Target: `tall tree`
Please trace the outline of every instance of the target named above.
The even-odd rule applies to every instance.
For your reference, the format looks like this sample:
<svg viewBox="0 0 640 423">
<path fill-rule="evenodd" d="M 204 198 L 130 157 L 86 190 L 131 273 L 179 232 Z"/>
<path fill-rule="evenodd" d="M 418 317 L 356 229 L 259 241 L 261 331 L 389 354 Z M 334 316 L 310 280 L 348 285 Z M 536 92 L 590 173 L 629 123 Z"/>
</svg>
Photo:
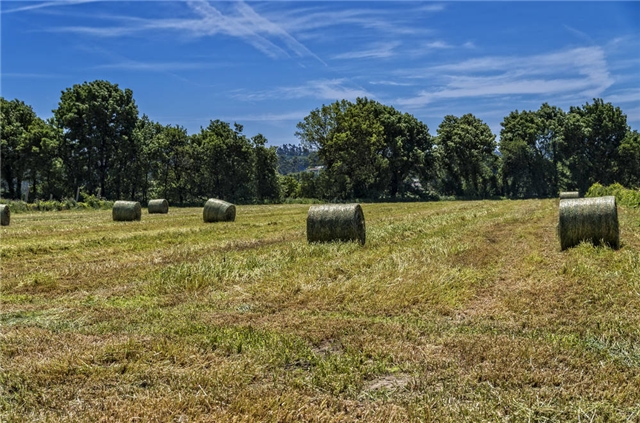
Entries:
<svg viewBox="0 0 640 423">
<path fill-rule="evenodd" d="M 165 128 L 162 124 L 150 120 L 145 113 L 136 124 L 133 135 L 135 142 L 139 149 L 138 164 L 134 177 L 138 182 L 141 199 L 146 202 L 150 197 L 151 191 L 155 194 L 154 188 L 160 180 L 160 171 L 163 167 L 162 162 L 165 152 L 161 149 L 160 144 Z"/>
<path fill-rule="evenodd" d="M 64 175 L 63 171 L 62 160 L 59 156 L 58 152 L 61 133 L 54 125 L 52 121 L 46 122 L 37 117 L 30 126 L 27 138 L 27 174 L 30 180 L 31 192 L 30 198 L 35 199 L 41 196 L 45 198 L 50 196 L 60 199 L 64 193 L 62 188 Z"/>
<path fill-rule="evenodd" d="M 452 115 L 445 116 L 437 131 L 435 154 L 439 170 L 439 176 L 442 192 L 449 195 L 484 197 L 496 194 L 498 189 L 497 177 L 498 165 L 498 157 L 495 151 L 496 147 L 495 137 L 486 123 L 471 114 L 466 114 L 459 118 Z"/>
<path fill-rule="evenodd" d="M 1 171 L 2 177 L 7 185 L 7 196 L 13 199 L 22 198 L 22 183 L 25 177 L 30 158 L 30 128 L 38 118 L 32 108 L 23 102 L 16 99 L 9 101 L 0 96 L 0 133 Z"/>
<path fill-rule="evenodd" d="M 192 164 L 194 157 L 190 140 L 185 127 L 167 125 L 155 139 L 152 147 L 151 158 L 156 161 L 155 174 L 157 179 L 156 188 L 156 194 L 174 203 L 184 204 L 190 196 L 190 181 L 197 176 L 193 172 L 204 171 L 204 169 L 195 170 Z"/>
<path fill-rule="evenodd" d="M 626 116 L 619 107 L 615 107 L 610 103 L 606 103 L 601 99 L 595 99 L 592 104 L 587 103 L 581 107 L 570 107 L 564 127 L 561 151 L 566 160 L 572 183 L 583 193 L 595 182 L 607 185 L 615 182 L 619 148 L 628 131 Z"/>
<path fill-rule="evenodd" d="M 263 135 L 259 134 L 251 139 L 254 146 L 255 154 L 255 172 L 256 192 L 257 200 L 262 201 L 266 200 L 277 201 L 280 197 L 280 187 L 277 176 L 278 158 L 276 151 L 276 147 L 266 147 L 267 140 Z"/>
<path fill-rule="evenodd" d="M 637 130 L 629 131 L 618 149 L 617 181 L 629 188 L 640 188 L 640 134 Z"/>
<path fill-rule="evenodd" d="M 561 158 L 558 153 L 559 144 L 561 139 L 564 114 L 562 110 L 544 103 L 538 111 L 511 112 L 501 123 L 502 129 L 500 135 L 500 152 L 502 156 L 502 172 L 503 188 L 507 196 L 514 197 L 545 197 L 557 195 L 560 182 Z"/>
<path fill-rule="evenodd" d="M 99 187 L 104 197 L 121 197 L 122 193 L 122 175 L 131 165 L 133 132 L 138 118 L 138 110 L 133 98 L 133 92 L 129 89 L 123 90 L 108 81 L 97 80 L 92 82 L 74 85 L 62 92 L 58 108 L 53 111 L 58 126 L 63 129 L 63 147 L 65 154 L 68 175 L 74 188 L 84 186 L 87 193 L 95 194 Z"/>
<path fill-rule="evenodd" d="M 211 121 L 207 128 L 202 128 L 200 133 L 192 137 L 194 145 L 193 150 L 197 156 L 200 169 L 193 172 L 200 178 L 196 181 L 197 192 L 199 196 L 204 198 L 214 196 L 221 199 L 238 202 L 249 202 L 255 198 L 255 153 L 251 142 L 242 132 L 244 127 L 235 123 L 233 130 L 228 123 L 219 120 Z"/>
<path fill-rule="evenodd" d="M 316 149 L 320 161 L 326 165 L 326 184 L 325 195 L 344 199 L 358 197 L 376 198 L 386 195 L 395 196 L 403 193 L 404 183 L 411 172 L 418 174 L 430 163 L 432 143 L 427 127 L 409 114 L 402 114 L 393 108 L 365 98 L 358 98 L 355 103 L 344 100 L 314 110 L 297 125 L 298 130 L 296 134 L 305 146 Z"/>
</svg>

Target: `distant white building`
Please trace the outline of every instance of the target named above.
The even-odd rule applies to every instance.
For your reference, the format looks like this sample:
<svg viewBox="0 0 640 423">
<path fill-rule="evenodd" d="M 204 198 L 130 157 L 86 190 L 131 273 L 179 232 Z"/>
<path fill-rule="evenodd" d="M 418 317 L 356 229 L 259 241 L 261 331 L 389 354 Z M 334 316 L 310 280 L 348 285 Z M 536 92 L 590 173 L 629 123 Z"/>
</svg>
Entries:
<svg viewBox="0 0 640 423">
<path fill-rule="evenodd" d="M 311 167 L 305 170 L 305 172 L 311 172 L 316 176 L 320 175 L 318 174 L 325 169 L 325 166 L 314 166 L 316 167 Z"/>
</svg>

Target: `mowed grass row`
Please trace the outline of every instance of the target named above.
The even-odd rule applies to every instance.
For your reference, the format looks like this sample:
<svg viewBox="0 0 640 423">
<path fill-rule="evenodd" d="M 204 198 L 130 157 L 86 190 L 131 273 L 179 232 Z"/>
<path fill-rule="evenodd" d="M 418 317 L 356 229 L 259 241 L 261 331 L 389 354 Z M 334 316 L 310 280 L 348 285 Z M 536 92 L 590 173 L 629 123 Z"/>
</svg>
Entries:
<svg viewBox="0 0 640 423">
<path fill-rule="evenodd" d="M 364 248 L 355 243 L 307 244 L 305 235 L 306 205 L 239 206 L 235 223 L 203 224 L 200 208 L 171 209 L 169 215 L 143 215 L 142 222 L 112 222 L 109 211 L 43 213 L 14 215 L 11 226 L 0 229 L 1 313 L 0 415 L 3 421 L 438 421 L 636 421 L 640 419 L 640 210 L 619 207 L 622 248 L 617 251 L 585 244 L 561 253 L 556 235 L 557 202 L 553 200 L 364 204 L 368 238 Z"/>
</svg>

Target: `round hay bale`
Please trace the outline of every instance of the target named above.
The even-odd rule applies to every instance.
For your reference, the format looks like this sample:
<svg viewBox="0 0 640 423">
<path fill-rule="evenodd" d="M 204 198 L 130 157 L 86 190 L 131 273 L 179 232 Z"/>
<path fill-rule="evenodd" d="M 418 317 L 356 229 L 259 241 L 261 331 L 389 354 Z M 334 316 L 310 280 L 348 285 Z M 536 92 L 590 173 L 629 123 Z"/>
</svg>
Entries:
<svg viewBox="0 0 640 423">
<path fill-rule="evenodd" d="M 168 212 L 169 207 L 168 202 L 166 199 L 153 199 L 155 200 L 150 200 L 148 203 L 148 213 L 151 214 L 167 214 Z"/>
<path fill-rule="evenodd" d="M 327 205 L 314 205 L 309 208 L 307 220 L 307 239 L 309 243 L 314 242 L 349 241 L 358 241 L 361 245 L 365 244 L 366 235 L 365 218 L 360 204 L 329 204 Z"/>
<path fill-rule="evenodd" d="M 3 226 L 8 226 L 10 223 L 10 210 L 8 205 L 0 205 L 0 225 Z"/>
<path fill-rule="evenodd" d="M 233 204 L 217 199 L 210 199 L 204 204 L 203 215 L 203 219 L 205 223 L 211 222 L 226 221 L 234 221 L 236 213 L 236 208 Z"/>
<path fill-rule="evenodd" d="M 619 249 L 619 228 L 616 199 L 613 195 L 604 197 L 567 199 L 560 200 L 559 211 L 558 233 L 562 251 L 578 244 L 582 241 L 589 241 L 596 245 L 603 243 L 608 245 L 615 249 Z"/>
<path fill-rule="evenodd" d="M 113 206 L 112 211 L 112 216 L 114 221 L 141 221 L 141 206 L 139 202 L 129 201 L 116 201 Z"/>
<path fill-rule="evenodd" d="M 579 192 L 577 191 L 571 191 L 569 192 L 560 192 L 559 198 L 561 199 L 580 198 Z"/>
</svg>

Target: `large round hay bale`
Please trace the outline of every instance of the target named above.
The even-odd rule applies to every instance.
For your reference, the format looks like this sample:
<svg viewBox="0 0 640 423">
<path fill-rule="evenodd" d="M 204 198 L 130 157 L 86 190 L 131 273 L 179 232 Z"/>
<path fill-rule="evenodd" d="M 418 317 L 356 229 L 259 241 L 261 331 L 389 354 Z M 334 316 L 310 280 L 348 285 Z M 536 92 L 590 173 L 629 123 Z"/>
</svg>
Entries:
<svg viewBox="0 0 640 423">
<path fill-rule="evenodd" d="M 366 235 L 365 218 L 360 204 L 329 204 L 325 205 L 314 205 L 309 208 L 307 219 L 307 242 L 355 241 L 363 245 L 365 244 Z"/>
<path fill-rule="evenodd" d="M 139 202 L 129 201 L 116 201 L 113 206 L 112 211 L 112 216 L 114 221 L 141 221 L 141 206 Z"/>
<path fill-rule="evenodd" d="M 169 207 L 168 202 L 166 199 L 153 199 L 155 200 L 150 200 L 148 203 L 148 213 L 151 214 L 167 214 L 168 212 Z"/>
<path fill-rule="evenodd" d="M 3 226 L 8 226 L 10 223 L 10 210 L 8 205 L 0 205 L 0 225 Z"/>
<path fill-rule="evenodd" d="M 614 196 L 571 199 L 563 199 L 559 205 L 559 215 L 558 232 L 562 250 L 569 248 L 578 244 L 582 241 L 589 241 L 596 245 L 603 243 L 608 245 L 615 249 L 619 248 L 619 229 L 616 200 Z"/>
<path fill-rule="evenodd" d="M 204 222 L 234 221 L 236 213 L 236 208 L 233 204 L 217 199 L 210 199 L 204 204 L 203 214 L 203 218 Z"/>
<path fill-rule="evenodd" d="M 565 199 L 580 198 L 579 192 L 577 191 L 569 191 L 565 192 L 560 192 L 559 198 L 561 199 Z"/>
</svg>

